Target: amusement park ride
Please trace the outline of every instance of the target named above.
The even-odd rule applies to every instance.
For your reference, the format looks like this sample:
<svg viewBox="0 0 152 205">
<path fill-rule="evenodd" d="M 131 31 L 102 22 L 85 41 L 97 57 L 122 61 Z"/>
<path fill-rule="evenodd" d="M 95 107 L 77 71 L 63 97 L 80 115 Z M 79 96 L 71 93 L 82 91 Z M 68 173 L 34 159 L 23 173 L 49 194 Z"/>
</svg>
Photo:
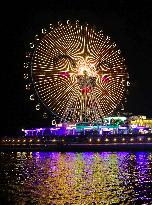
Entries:
<svg viewBox="0 0 152 205">
<path fill-rule="evenodd" d="M 49 135 L 54 134 L 58 135 L 63 134 L 74 134 L 85 133 L 96 129 L 101 136 L 104 132 L 119 133 L 129 133 L 129 123 L 127 117 L 123 116 L 111 117 L 116 110 L 124 110 L 124 104 L 126 101 L 126 94 L 128 93 L 129 81 L 129 77 L 124 59 L 119 48 L 117 47 L 116 43 L 112 41 L 110 37 L 104 34 L 103 31 L 98 31 L 93 27 L 87 24 L 82 25 L 77 21 L 73 23 L 67 22 L 63 24 L 59 22 L 56 26 L 51 25 L 46 29 L 42 29 L 41 35 L 35 35 L 34 42 L 30 43 L 29 50 L 26 54 L 26 59 L 24 65 L 25 70 L 24 77 L 26 84 L 26 90 L 29 92 L 30 100 L 37 102 L 36 106 L 36 110 L 47 110 L 42 114 L 45 119 L 50 111 L 53 115 L 61 119 L 59 124 L 56 124 L 55 118 L 52 122 L 52 127 L 48 128 L 38 128 L 28 130 L 24 130 L 25 135 L 44 135 L 47 129 Z"/>
</svg>

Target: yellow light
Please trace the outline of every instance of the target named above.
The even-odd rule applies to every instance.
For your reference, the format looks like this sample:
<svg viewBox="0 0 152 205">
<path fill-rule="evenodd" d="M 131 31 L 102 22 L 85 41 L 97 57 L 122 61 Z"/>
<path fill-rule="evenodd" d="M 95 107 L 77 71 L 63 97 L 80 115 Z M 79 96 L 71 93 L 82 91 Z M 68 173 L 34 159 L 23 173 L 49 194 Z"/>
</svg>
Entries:
<svg viewBox="0 0 152 205">
<path fill-rule="evenodd" d="M 125 138 L 122 138 L 122 141 L 125 141 Z"/>
<path fill-rule="evenodd" d="M 133 137 L 132 139 L 131 137 L 130 141 L 134 141 Z"/>
<path fill-rule="evenodd" d="M 92 139 L 90 137 L 89 142 L 92 142 Z"/>
<path fill-rule="evenodd" d="M 107 142 L 110 140 L 107 138 L 104 140 Z"/>
<path fill-rule="evenodd" d="M 115 137 L 113 141 L 116 142 L 117 140 Z"/>
</svg>

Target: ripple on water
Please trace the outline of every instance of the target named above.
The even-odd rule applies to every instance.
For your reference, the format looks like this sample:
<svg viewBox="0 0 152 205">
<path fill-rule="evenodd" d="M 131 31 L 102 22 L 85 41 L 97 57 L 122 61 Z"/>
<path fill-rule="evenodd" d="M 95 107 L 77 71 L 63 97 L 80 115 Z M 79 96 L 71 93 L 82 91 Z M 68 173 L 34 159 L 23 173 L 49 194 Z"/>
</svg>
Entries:
<svg viewBox="0 0 152 205">
<path fill-rule="evenodd" d="M 0 196 L 2 204 L 36 204 L 41 205 L 45 204 L 64 205 L 64 204 L 87 205 L 98 204 L 96 205 L 122 204 L 126 205 L 137 204 L 152 204 L 152 153 L 148 152 L 84 152 L 80 153 L 68 152 L 64 153 L 58 152 L 18 152 L 8 153 L 0 152 L 0 173 L 1 177 L 0 184 Z"/>
</svg>

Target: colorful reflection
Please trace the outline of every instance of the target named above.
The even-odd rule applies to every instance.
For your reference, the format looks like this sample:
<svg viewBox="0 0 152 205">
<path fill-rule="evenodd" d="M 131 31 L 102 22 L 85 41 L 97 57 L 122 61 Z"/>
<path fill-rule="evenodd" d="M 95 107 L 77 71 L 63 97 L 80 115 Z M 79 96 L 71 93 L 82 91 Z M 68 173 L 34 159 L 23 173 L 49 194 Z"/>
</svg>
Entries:
<svg viewBox="0 0 152 205">
<path fill-rule="evenodd" d="M 70 204 L 81 205 L 88 205 L 95 204 L 99 205 L 120 204 L 151 204 L 152 200 L 152 153 L 146 152 L 137 152 L 133 153 L 129 152 L 86 152 L 80 153 L 68 152 L 64 153 L 58 152 L 17 152 L 7 153 L 1 152 L 0 171 L 1 176 L 0 187 L 0 197 L 2 204 L 36 204 L 41 205 L 45 204 L 58 205 Z"/>
</svg>

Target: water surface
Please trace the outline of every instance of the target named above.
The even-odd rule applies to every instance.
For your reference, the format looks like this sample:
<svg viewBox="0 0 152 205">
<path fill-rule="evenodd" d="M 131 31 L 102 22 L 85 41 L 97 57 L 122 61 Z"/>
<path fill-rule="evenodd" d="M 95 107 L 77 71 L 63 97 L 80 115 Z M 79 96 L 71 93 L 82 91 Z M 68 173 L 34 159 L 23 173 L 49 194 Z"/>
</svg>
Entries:
<svg viewBox="0 0 152 205">
<path fill-rule="evenodd" d="M 1 178 L 0 183 L 0 198 L 2 204 L 31 205 L 29 204 L 41 205 L 45 204 L 56 205 L 91 205 L 95 204 L 100 205 L 121 204 L 128 205 L 134 204 L 147 205 L 152 204 L 152 153 L 148 152 L 81 152 L 83 153 L 69 152 L 64 153 L 58 152 L 12 152 L 14 153 L 6 152 L 0 152 L 0 174 Z"/>
</svg>

